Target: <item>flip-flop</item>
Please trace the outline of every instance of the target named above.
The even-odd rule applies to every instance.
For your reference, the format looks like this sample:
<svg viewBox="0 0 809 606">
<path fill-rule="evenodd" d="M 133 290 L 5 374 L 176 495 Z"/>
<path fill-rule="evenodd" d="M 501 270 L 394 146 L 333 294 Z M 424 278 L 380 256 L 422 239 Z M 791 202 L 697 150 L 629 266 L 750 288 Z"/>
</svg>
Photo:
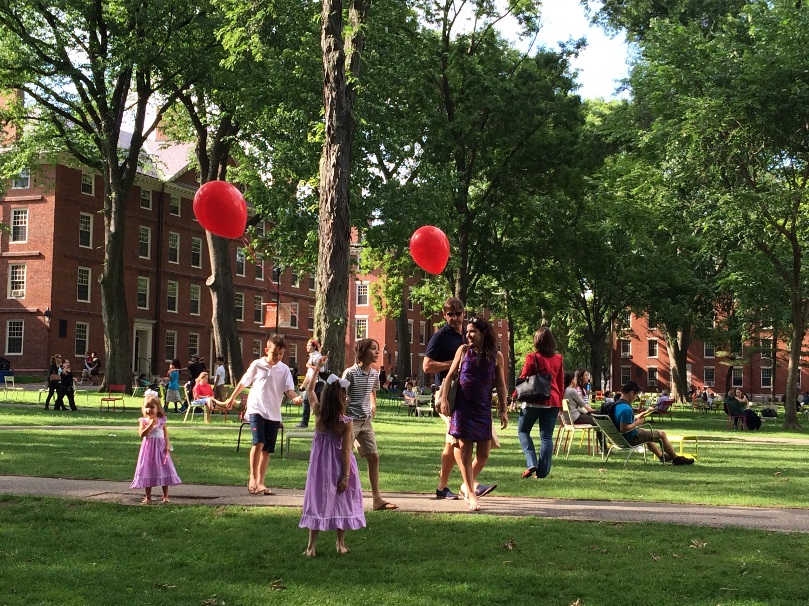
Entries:
<svg viewBox="0 0 809 606">
<path fill-rule="evenodd" d="M 273 496 L 275 493 L 271 490 L 267 488 L 264 489 L 256 492 L 256 494 L 264 496 Z"/>
<path fill-rule="evenodd" d="M 375 506 L 373 511 L 394 510 L 398 509 L 398 505 L 389 502 L 385 502 L 380 506 Z"/>
</svg>

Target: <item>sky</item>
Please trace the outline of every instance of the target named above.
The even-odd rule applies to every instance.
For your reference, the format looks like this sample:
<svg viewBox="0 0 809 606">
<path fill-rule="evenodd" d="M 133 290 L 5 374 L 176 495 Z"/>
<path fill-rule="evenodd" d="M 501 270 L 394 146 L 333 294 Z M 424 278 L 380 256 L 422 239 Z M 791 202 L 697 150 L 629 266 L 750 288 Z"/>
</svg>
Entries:
<svg viewBox="0 0 809 606">
<path fill-rule="evenodd" d="M 584 98 L 602 98 L 607 99 L 627 97 L 626 93 L 617 94 L 616 90 L 620 80 L 628 75 L 629 50 L 621 35 L 611 38 L 597 25 L 591 25 L 579 0 L 544 0 L 541 21 L 543 25 L 538 41 L 550 48 L 557 48 L 560 41 L 585 37 L 587 41 L 587 47 L 572 64 L 578 72 L 577 80 L 581 86 L 578 92 Z M 517 39 L 513 25 L 504 27 L 501 33 L 516 43 Z"/>
</svg>

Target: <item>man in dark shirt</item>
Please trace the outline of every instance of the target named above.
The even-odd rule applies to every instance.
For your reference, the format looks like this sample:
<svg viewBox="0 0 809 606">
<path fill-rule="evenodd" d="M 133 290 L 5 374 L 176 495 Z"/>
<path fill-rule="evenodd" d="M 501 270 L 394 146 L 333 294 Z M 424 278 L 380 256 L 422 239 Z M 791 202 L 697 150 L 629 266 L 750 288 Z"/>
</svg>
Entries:
<svg viewBox="0 0 809 606">
<path fill-rule="evenodd" d="M 443 315 L 447 323 L 432 335 L 428 344 L 423 361 L 423 372 L 428 373 L 436 373 L 434 384 L 440 386 L 447 374 L 458 349 L 464 342 L 464 331 L 463 322 L 464 304 L 458 297 L 450 297 L 445 302 L 443 308 Z M 441 469 L 436 497 L 447 499 L 457 499 L 458 495 L 449 490 L 447 486 L 455 461 L 452 437 L 447 434 L 441 457 Z M 449 418 L 444 415 L 440 415 L 447 425 L 449 431 Z"/>
</svg>

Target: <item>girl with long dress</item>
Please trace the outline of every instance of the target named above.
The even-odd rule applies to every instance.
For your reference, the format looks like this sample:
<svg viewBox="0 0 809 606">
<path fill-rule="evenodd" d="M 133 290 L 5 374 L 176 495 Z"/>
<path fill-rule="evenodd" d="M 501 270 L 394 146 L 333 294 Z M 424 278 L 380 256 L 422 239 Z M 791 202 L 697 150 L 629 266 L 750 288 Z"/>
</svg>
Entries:
<svg viewBox="0 0 809 606">
<path fill-rule="evenodd" d="M 146 504 L 151 502 L 152 487 L 162 486 L 162 503 L 170 503 L 168 492 L 169 486 L 179 485 L 181 481 L 177 474 L 170 455 L 171 447 L 166 426 L 166 418 L 158 398 L 154 395 L 146 395 L 142 407 L 143 417 L 139 419 L 139 435 L 142 440 L 134 477 L 131 488 L 144 488 L 145 496 L 141 503 Z"/>
<path fill-rule="evenodd" d="M 459 372 L 459 380 L 454 409 L 451 414 L 449 434 L 458 440 L 455 456 L 464 481 L 460 492 L 472 512 L 480 509 L 478 498 L 490 492 L 496 485 L 478 485 L 477 477 L 488 460 L 492 439 L 492 420 L 491 409 L 493 388 L 497 389 L 501 429 L 505 429 L 508 423 L 507 400 L 503 355 L 496 350 L 496 336 L 491 324 L 483 317 L 473 317 L 467 326 L 466 333 L 467 342 L 458 349 L 447 376 L 452 377 Z M 441 391 L 441 413 L 450 416 L 446 390 Z M 472 459 L 473 446 L 475 450 L 475 460 Z"/>
<path fill-rule="evenodd" d="M 319 400 L 315 392 L 315 380 L 307 383 L 307 397 L 316 418 L 316 429 L 313 440 L 305 489 L 302 515 L 299 527 L 309 529 L 309 540 L 304 554 L 308 557 L 315 557 L 318 532 L 333 530 L 337 532 L 336 551 L 341 555 L 350 552 L 345 544 L 345 531 L 363 528 L 366 524 L 356 460 L 352 451 L 352 419 L 346 415 L 346 405 L 348 381 L 331 374 L 328 378 Z"/>
</svg>

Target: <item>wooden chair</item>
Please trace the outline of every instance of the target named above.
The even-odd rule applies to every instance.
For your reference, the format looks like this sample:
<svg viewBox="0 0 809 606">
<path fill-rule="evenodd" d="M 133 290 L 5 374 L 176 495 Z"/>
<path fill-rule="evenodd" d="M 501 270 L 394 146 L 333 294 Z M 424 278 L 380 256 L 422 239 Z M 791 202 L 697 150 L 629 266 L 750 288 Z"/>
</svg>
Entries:
<svg viewBox="0 0 809 606">
<path fill-rule="evenodd" d="M 122 410 L 125 411 L 125 402 L 124 398 L 126 387 L 124 384 L 110 384 L 105 395 L 100 398 L 100 412 L 103 408 L 103 406 L 106 402 L 108 412 L 111 404 L 114 412 L 116 409 L 117 402 L 121 403 Z"/>
<path fill-rule="evenodd" d="M 646 444 L 635 446 L 631 445 L 615 425 L 610 417 L 606 415 L 593 414 L 592 417 L 601 431 L 606 443 L 607 448 L 602 453 L 603 461 L 606 463 L 613 451 L 627 451 L 627 457 L 624 463 L 625 468 L 632 453 L 635 452 L 642 453 L 646 463 L 647 459 L 646 453 L 647 451 Z"/>
<path fill-rule="evenodd" d="M 561 424 L 559 427 L 559 431 L 556 442 L 556 454 L 558 455 L 559 451 L 562 446 L 561 435 L 565 433 L 565 443 L 567 447 L 566 454 L 566 459 L 569 458 L 570 451 L 577 431 L 581 432 L 580 447 L 583 445 L 585 435 L 587 436 L 588 446 L 588 454 L 591 454 L 591 432 L 595 430 L 595 426 L 588 424 L 574 424 L 571 419 L 570 407 L 568 399 L 562 399 L 562 408 L 560 415 Z"/>
</svg>

